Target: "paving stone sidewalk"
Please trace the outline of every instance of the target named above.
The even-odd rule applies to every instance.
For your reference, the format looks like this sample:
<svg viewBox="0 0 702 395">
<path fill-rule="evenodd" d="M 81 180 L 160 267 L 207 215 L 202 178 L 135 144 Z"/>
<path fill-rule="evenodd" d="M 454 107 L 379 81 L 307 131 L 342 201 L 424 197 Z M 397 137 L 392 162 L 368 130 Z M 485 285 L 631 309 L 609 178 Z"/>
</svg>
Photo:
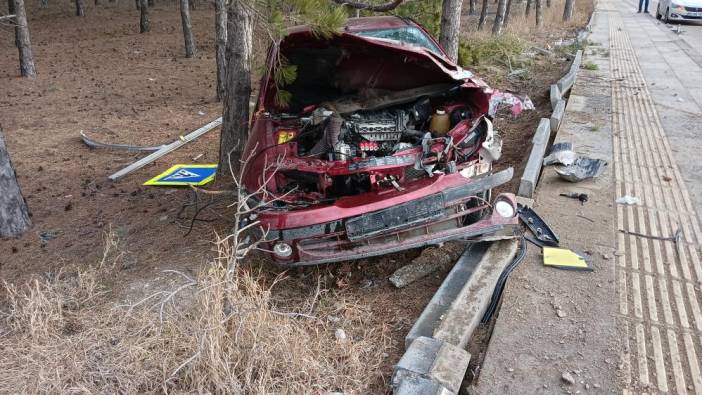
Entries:
<svg viewBox="0 0 702 395">
<path fill-rule="evenodd" d="M 574 142 L 578 153 L 610 161 L 609 170 L 599 179 L 570 185 L 558 179 L 551 168 L 545 169 L 537 193 L 536 208 L 561 237 L 561 245 L 579 252 L 591 262 L 595 271 L 587 273 L 542 268 L 540 251 L 532 247 L 527 260 L 513 273 L 505 293 L 501 312 L 474 393 L 514 393 L 702 393 L 702 316 L 700 312 L 702 275 L 699 247 L 702 241 L 696 208 L 699 202 L 688 190 L 688 163 L 679 163 L 680 156 L 673 152 L 660 111 L 645 77 L 640 58 L 655 57 L 656 45 L 645 48 L 632 41 L 630 33 L 641 36 L 658 28 L 652 18 L 638 19 L 631 13 L 629 1 L 598 1 L 592 33 L 583 63 L 598 65 L 581 71 L 568 104 L 565 122 L 556 140 Z M 591 200 L 583 204 L 558 196 L 567 192 L 589 193 Z M 615 204 L 615 199 L 626 195 L 638 197 L 642 202 L 635 206 Z"/>
</svg>

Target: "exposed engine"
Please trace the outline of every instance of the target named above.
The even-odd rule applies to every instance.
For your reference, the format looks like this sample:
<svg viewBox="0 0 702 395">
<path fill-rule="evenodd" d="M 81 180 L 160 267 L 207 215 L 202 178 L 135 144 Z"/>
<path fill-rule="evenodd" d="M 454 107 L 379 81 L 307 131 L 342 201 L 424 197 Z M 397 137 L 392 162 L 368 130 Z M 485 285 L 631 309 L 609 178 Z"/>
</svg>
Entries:
<svg viewBox="0 0 702 395">
<path fill-rule="evenodd" d="M 307 126 L 298 140 L 301 155 L 318 155 L 330 160 L 347 160 L 355 157 L 378 156 L 385 156 L 404 149 L 419 145 L 424 135 L 431 131 L 429 123 L 434 113 L 430 100 L 425 98 L 409 104 L 376 111 L 360 111 L 347 115 L 341 115 L 323 107 L 318 107 L 312 117 L 305 119 Z M 468 119 L 472 116 L 465 106 L 453 106 L 449 115 L 443 109 L 438 111 L 447 119 L 447 126 L 453 126 L 464 119 Z"/>
</svg>

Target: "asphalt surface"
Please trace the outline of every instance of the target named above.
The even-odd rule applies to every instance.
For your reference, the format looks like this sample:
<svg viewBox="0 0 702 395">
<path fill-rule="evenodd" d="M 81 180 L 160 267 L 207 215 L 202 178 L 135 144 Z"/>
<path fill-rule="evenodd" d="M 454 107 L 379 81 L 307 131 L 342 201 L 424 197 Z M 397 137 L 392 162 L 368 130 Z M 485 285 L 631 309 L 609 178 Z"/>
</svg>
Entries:
<svg viewBox="0 0 702 395">
<path fill-rule="evenodd" d="M 627 0 L 616 4 L 616 9 L 623 18 L 624 26 L 631 38 L 633 49 L 664 130 L 669 140 L 672 151 L 699 218 L 702 212 L 702 163 L 698 160 L 700 143 L 700 135 L 699 126 L 702 122 L 702 22 L 685 22 L 666 24 L 655 19 L 655 11 L 658 5 L 658 1 L 652 1 L 649 7 L 650 15 L 637 14 L 638 0 Z"/>
<path fill-rule="evenodd" d="M 678 26 L 683 30 L 683 33 L 679 36 L 702 55 L 702 20 L 700 21 L 684 21 L 670 25 L 674 28 Z M 655 18 L 658 1 L 651 1 L 649 5 L 649 11 L 652 17 Z M 638 5 L 638 0 L 634 5 L 634 12 Z"/>
</svg>

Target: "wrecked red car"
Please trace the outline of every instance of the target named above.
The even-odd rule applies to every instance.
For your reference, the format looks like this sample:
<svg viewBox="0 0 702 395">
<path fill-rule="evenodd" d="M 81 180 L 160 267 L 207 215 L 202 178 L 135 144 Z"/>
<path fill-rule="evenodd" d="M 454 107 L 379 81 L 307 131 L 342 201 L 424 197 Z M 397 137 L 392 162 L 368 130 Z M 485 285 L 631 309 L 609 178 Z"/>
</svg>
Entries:
<svg viewBox="0 0 702 395">
<path fill-rule="evenodd" d="M 330 38 L 319 37 L 305 26 L 291 28 L 286 37 L 269 51 L 267 74 L 263 77 L 244 156 L 249 159 L 244 171 L 243 184 L 248 192 L 263 190 L 259 197 L 271 203 L 254 215 L 266 232 L 266 243 L 275 262 L 292 265 L 309 265 L 369 257 L 459 239 L 472 240 L 512 237 L 517 229 L 516 205 L 513 194 L 502 194 L 491 201 L 491 189 L 510 180 L 514 174 L 511 168 L 493 174 L 492 163 L 501 155 L 501 141 L 493 130 L 488 113 L 492 91 L 485 83 L 449 60 L 437 42 L 420 26 L 411 20 L 394 17 L 351 18 L 342 32 Z M 282 64 L 297 67 L 296 78 L 285 86 L 276 83 L 276 68 Z M 282 105 L 278 90 L 284 90 L 288 100 Z"/>
</svg>

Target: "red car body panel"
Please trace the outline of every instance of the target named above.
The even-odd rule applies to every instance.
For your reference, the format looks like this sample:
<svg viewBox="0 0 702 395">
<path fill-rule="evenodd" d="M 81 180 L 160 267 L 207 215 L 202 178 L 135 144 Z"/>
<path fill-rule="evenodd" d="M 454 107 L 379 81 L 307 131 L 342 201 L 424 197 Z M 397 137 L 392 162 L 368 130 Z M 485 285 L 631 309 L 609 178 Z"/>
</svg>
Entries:
<svg viewBox="0 0 702 395">
<path fill-rule="evenodd" d="M 447 59 L 442 49 L 422 27 L 411 21 L 394 17 L 351 18 L 342 32 L 328 39 L 318 38 L 305 26 L 291 28 L 283 41 L 269 51 L 268 71 L 261 80 L 261 88 L 244 155 L 248 160 L 244 168 L 243 185 L 248 192 L 258 192 L 256 199 L 272 202 L 254 215 L 266 236 L 276 262 L 296 265 L 325 263 L 381 254 L 461 238 L 473 238 L 486 235 L 512 236 L 517 222 L 516 216 L 500 217 L 482 197 L 487 197 L 490 189 L 511 178 L 511 172 L 489 177 L 490 159 L 485 151 L 493 141 L 491 125 L 486 116 L 492 91 L 485 83 Z M 280 58 L 297 67 L 297 77 L 290 87 L 292 100 L 283 106 L 276 102 L 279 87 L 273 81 Z M 410 29 L 411 34 L 423 34 L 426 48 L 398 41 L 358 35 L 384 29 Z M 333 138 L 334 147 L 319 152 L 318 147 L 330 134 L 330 115 L 326 115 L 320 127 L 313 123 L 314 116 L 329 107 L 343 120 L 342 134 Z M 439 110 L 451 116 L 451 129 L 444 135 L 428 134 L 430 121 L 441 116 Z M 516 211 L 513 195 L 498 197 Z M 466 217 L 493 210 L 477 221 L 467 222 Z"/>
</svg>

